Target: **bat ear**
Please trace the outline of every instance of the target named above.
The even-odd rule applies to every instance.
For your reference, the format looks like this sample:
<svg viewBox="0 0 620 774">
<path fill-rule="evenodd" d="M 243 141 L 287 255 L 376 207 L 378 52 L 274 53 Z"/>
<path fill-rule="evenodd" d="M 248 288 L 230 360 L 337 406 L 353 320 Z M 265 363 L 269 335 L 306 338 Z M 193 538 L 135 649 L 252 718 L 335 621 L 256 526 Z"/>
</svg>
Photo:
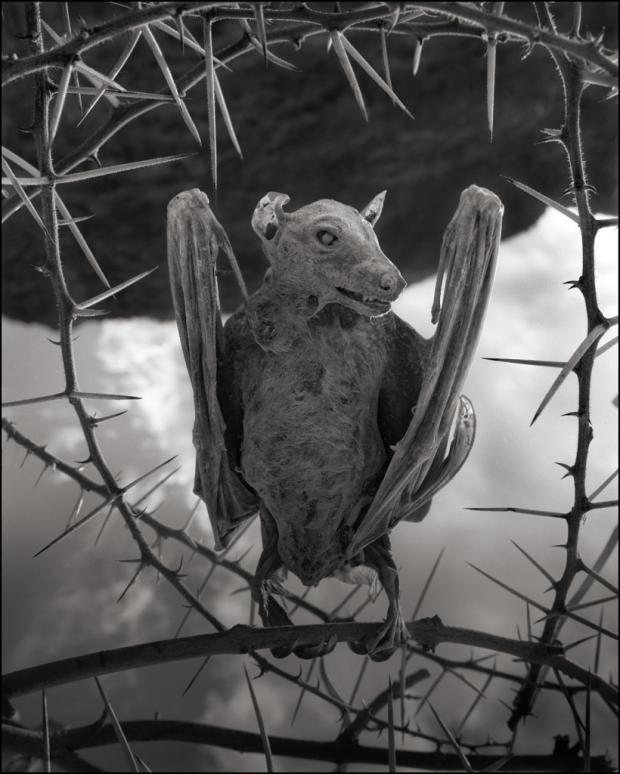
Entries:
<svg viewBox="0 0 620 774">
<path fill-rule="evenodd" d="M 373 229 L 381 214 L 387 190 L 384 190 L 373 198 L 368 205 L 360 211 L 361 216 L 369 222 Z"/>
<path fill-rule="evenodd" d="M 269 241 L 273 239 L 281 227 L 289 214 L 283 212 L 283 206 L 290 201 L 290 197 L 285 194 L 277 192 L 268 192 L 259 201 L 254 211 L 251 221 L 252 228 L 261 239 Z"/>
</svg>

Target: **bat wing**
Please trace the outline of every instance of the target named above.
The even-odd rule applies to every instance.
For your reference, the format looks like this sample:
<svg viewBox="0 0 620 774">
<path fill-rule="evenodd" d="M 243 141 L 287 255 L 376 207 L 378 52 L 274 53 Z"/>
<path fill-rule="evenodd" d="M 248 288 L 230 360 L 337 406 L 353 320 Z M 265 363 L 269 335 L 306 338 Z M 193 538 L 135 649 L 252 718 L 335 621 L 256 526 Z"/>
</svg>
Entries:
<svg viewBox="0 0 620 774">
<path fill-rule="evenodd" d="M 227 449 L 226 422 L 218 396 L 218 377 L 226 379 L 224 333 L 221 319 L 216 274 L 216 260 L 221 249 L 227 255 L 237 279 L 243 296 L 247 300 L 247 292 L 228 237 L 211 210 L 207 195 L 196 188 L 179 194 L 169 202 L 167 214 L 167 247 L 172 296 L 181 344 L 194 395 L 195 413 L 193 440 L 196 451 L 196 472 L 194 490 L 206 503 L 217 550 L 227 546 L 246 519 L 254 515 L 259 507 L 256 496 L 231 465 L 230 459 L 238 458 L 240 449 Z M 228 433 L 228 443 L 234 443 L 234 436 Z"/>
<path fill-rule="evenodd" d="M 422 374 L 413 373 L 404 361 L 403 347 L 396 348 L 398 362 L 394 369 L 397 379 L 399 370 L 409 372 L 413 381 L 419 380 L 419 392 L 411 418 L 412 401 L 406 389 L 400 391 L 402 403 L 391 415 L 408 415 L 411 419 L 404 435 L 393 447 L 394 453 L 373 501 L 356 529 L 348 553 L 351 558 L 388 531 L 400 520 L 420 521 L 426 513 L 430 498 L 452 479 L 464 463 L 473 443 L 475 432 L 475 416 L 472 405 L 460 392 L 474 354 L 491 290 L 501 233 L 502 203 L 496 195 L 486 189 L 471 186 L 462 193 L 457 210 L 446 230 L 443 241 L 432 313 L 433 321 L 439 324 L 423 358 Z M 443 298 L 440 306 L 440 299 L 444 283 Z M 450 430 L 454 426 L 450 444 Z"/>
</svg>

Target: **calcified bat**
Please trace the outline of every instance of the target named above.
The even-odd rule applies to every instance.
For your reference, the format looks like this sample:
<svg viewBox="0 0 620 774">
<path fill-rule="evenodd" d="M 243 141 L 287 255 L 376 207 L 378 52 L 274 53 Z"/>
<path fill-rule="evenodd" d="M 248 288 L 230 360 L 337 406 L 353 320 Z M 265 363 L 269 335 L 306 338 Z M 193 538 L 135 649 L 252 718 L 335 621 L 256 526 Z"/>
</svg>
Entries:
<svg viewBox="0 0 620 774">
<path fill-rule="evenodd" d="M 383 661 L 408 637 L 399 604 L 398 574 L 390 549 L 390 531 L 400 521 L 420 521 L 428 512 L 433 495 L 459 471 L 472 446 L 475 427 L 474 409 L 460 391 L 473 356 L 491 288 L 500 237 L 503 207 L 496 194 L 472 185 L 462 193 L 458 208 L 444 235 L 432 313 L 436 334 L 427 341 L 390 309 L 406 284 L 398 270 L 381 250 L 374 229 L 382 210 L 385 192 L 378 195 L 361 211 L 333 200 L 321 200 L 287 213 L 288 195 L 270 192 L 259 201 L 251 220 L 270 265 L 259 291 L 248 297 L 229 239 L 211 210 L 207 196 L 197 188 L 178 194 L 168 205 L 168 257 L 175 314 L 195 400 L 196 493 L 206 502 L 218 550 L 228 545 L 247 518 L 260 513 L 263 548 L 251 590 L 265 626 L 291 623 L 274 594 L 285 593 L 280 583 L 290 570 L 308 587 L 331 575 L 352 582 L 379 580 L 390 603 L 385 623 L 371 641 L 350 644 L 353 650 Z M 216 260 L 221 250 L 227 256 L 241 288 L 243 306 L 222 325 L 218 297 Z M 327 653 L 336 643 L 332 640 L 294 649 L 301 658 Z"/>
</svg>

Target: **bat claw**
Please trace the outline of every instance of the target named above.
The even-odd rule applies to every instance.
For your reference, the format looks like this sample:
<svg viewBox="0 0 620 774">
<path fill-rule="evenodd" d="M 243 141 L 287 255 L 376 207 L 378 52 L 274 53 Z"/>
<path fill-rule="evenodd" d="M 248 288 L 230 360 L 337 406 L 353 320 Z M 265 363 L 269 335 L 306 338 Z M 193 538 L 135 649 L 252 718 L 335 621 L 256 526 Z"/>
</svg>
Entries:
<svg viewBox="0 0 620 774">
<path fill-rule="evenodd" d="M 349 649 L 353 652 L 359 655 L 367 655 L 368 651 L 367 643 L 363 640 L 356 641 L 350 641 L 348 644 Z"/>
<path fill-rule="evenodd" d="M 367 655 L 372 660 L 376 662 L 386 661 L 407 641 L 409 634 L 399 609 L 390 613 L 377 634 L 368 639 L 349 643 L 349 648 L 354 652 L 361 655 Z"/>
<path fill-rule="evenodd" d="M 271 595 L 266 595 L 259 609 L 259 613 L 265 627 L 291 626 L 292 622 L 288 616 L 283 606 L 278 603 Z"/>
<path fill-rule="evenodd" d="M 287 597 L 291 595 L 284 586 L 279 582 L 271 579 L 264 582 L 263 586 L 264 592 L 270 595 L 275 594 L 280 596 Z"/>
<path fill-rule="evenodd" d="M 265 627 L 286 626 L 293 624 L 283 607 L 270 595 L 266 595 L 266 599 L 259 612 Z M 279 646 L 271 649 L 270 651 L 273 657 L 279 659 L 285 658 L 291 654 L 293 650 L 290 646 Z"/>
<path fill-rule="evenodd" d="M 293 651 L 290 646 L 279 646 L 270 649 L 272 656 L 277 659 L 283 659 L 289 656 Z"/>
<path fill-rule="evenodd" d="M 325 655 L 333 651 L 338 641 L 337 636 L 332 633 L 326 639 L 314 644 L 310 644 L 278 646 L 271 649 L 271 654 L 278 659 L 285 658 L 293 653 L 303 659 L 311 659 Z M 292 623 L 285 610 L 274 598 L 270 593 L 272 589 L 271 583 L 264 583 L 261 590 L 261 601 L 259 607 L 259 613 L 265 627 L 290 626 Z"/>
<path fill-rule="evenodd" d="M 259 614 L 264 626 L 268 627 L 291 626 L 292 622 L 286 612 L 283 606 L 272 597 L 272 592 L 276 591 L 272 582 L 268 581 L 262 583 L 258 592 L 259 604 Z M 288 645 L 284 646 L 279 646 L 269 649 L 274 658 L 281 659 L 288 657 L 294 651 L 294 647 Z"/>
<path fill-rule="evenodd" d="M 305 644 L 294 648 L 294 652 L 299 658 L 306 659 L 311 659 L 327 655 L 332 652 L 339 640 L 335 634 L 331 634 L 327 639 L 315 644 Z"/>
</svg>

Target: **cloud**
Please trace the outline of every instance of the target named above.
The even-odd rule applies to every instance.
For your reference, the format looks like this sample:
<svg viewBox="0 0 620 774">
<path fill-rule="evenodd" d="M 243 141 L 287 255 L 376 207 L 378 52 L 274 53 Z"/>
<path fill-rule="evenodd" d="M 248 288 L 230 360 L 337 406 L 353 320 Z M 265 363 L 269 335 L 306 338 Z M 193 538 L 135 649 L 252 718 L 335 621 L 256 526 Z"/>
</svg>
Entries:
<svg viewBox="0 0 620 774">
<path fill-rule="evenodd" d="M 562 472 L 554 461 L 573 462 L 578 428 L 574 418 L 561 416 L 577 407 L 576 379 L 571 375 L 533 426 L 529 426 L 535 411 L 554 379 L 558 370 L 484 361 L 483 357 L 501 357 L 566 360 L 585 336 L 586 320 L 582 295 L 561 283 L 580 276 L 580 240 L 574 223 L 550 209 L 531 230 L 502 243 L 491 300 L 476 355 L 463 390 L 472 400 L 478 417 L 478 430 L 471 456 L 457 477 L 435 497 L 431 512 L 421 524 L 400 524 L 393 533 L 405 609 L 413 606 L 438 551 L 446 545 L 446 553 L 425 604 L 423 615 L 437 613 L 456 624 L 511 635 L 517 622 L 524 631 L 524 604 L 476 573 L 465 562 L 474 563 L 515 588 L 544 603 L 550 600 L 541 594 L 545 581 L 509 543 L 513 538 L 558 578 L 563 569 L 564 552 L 552 546 L 565 542 L 566 530 L 564 521 L 509 513 L 483 513 L 464 510 L 468 506 L 517 506 L 565 512 L 573 503 L 572 479 L 561 480 Z M 617 410 L 611 402 L 617 391 L 617 357 L 609 352 L 596 361 L 592 386 L 592 417 L 595 439 L 590 448 L 587 482 L 590 492 L 610 474 L 617 463 Z M 617 314 L 617 239 L 608 228 L 597 237 L 597 288 L 601 309 L 608 315 Z M 433 278 L 406 290 L 397 304 L 397 312 L 428 336 L 432 332 L 428 320 L 434 284 Z M 590 514 L 580 534 L 580 552 L 593 562 L 610 534 L 614 517 L 612 509 Z M 617 496 L 617 480 L 606 490 L 605 499 Z M 569 640 L 573 631 L 569 623 L 564 634 Z M 602 341 L 610 340 L 616 331 L 610 331 Z M 584 635 L 580 628 L 572 639 Z"/>
<path fill-rule="evenodd" d="M 573 498 L 570 479 L 562 481 L 555 460 L 570 462 L 575 450 L 576 423 L 560 414 L 576 407 L 576 380 L 571 376 L 533 427 L 528 427 L 534 411 L 553 380 L 556 371 L 485 361 L 483 357 L 566 359 L 585 334 L 582 295 L 561 284 L 580 275 L 579 236 L 575 225 L 559 214 L 549 210 L 531 230 L 503 243 L 490 305 L 476 356 L 464 389 L 477 408 L 478 436 L 468 462 L 452 483 L 435 498 L 430 515 L 420 524 L 400 524 L 393 535 L 405 613 L 410 614 L 437 554 L 446 545 L 446 552 L 420 614 L 440 614 L 446 622 L 514 636 L 515 624 L 524 622 L 524 604 L 476 574 L 465 563 L 469 560 L 542 601 L 543 580 L 508 542 L 512 537 L 557 575 L 562 570 L 564 553 L 551 545 L 565 540 L 565 523 L 559 520 L 463 510 L 466 506 L 517 505 L 555 509 L 566 508 Z M 127 416 L 104 423 L 97 434 L 107 460 L 125 483 L 176 452 L 183 467 L 157 497 L 166 499 L 165 520 L 185 519 L 195 499 L 192 493 L 194 454 L 192 443 L 193 401 L 174 322 L 134 319 L 82 325 L 76 348 L 82 388 L 141 395 L 143 400 L 126 404 L 92 403 L 100 415 L 129 408 Z M 92 560 L 92 553 L 75 565 L 61 553 L 55 578 L 67 578 L 56 584 L 28 586 L 29 627 L 6 656 L 24 665 L 108 646 L 148 640 L 173 630 L 181 614 L 178 598 L 155 585 L 152 573 L 136 583 L 121 605 L 115 605 L 134 565 L 126 566 L 121 578 Z M 594 372 L 592 410 L 595 433 L 588 469 L 589 492 L 616 467 L 617 409 L 610 403 L 617 390 L 616 352 L 611 351 L 597 359 Z M 256 726 L 239 660 L 219 658 L 208 677 L 202 709 L 202 720 L 255 730 Z M 49 403 L 42 413 L 19 414 L 18 426 L 54 451 L 76 457 L 83 444 L 69 409 Z M 41 326 L 20 326 L 13 362 L 19 362 L 20 351 L 27 352 L 28 383 L 41 383 L 41 392 L 58 389 L 56 382 L 43 388 L 58 351 L 45 342 Z M 597 236 L 597 287 L 601 309 L 610 316 L 617 310 L 617 232 L 608 228 Z M 230 590 L 242 585 L 242 581 L 221 569 L 204 596 L 227 624 L 248 620 L 248 593 L 230 596 Z M 291 686 L 273 685 L 265 678 L 256 684 L 270 732 L 284 733 L 298 692 Z M 407 289 L 394 309 L 425 335 L 431 335 L 430 315 L 434 278 Z M 582 531 L 580 553 L 592 564 L 611 530 L 614 514 L 609 510 L 592 513 Z M 55 513 L 45 478 L 19 514 L 6 527 L 28 537 L 33 529 L 28 513 Z M 330 662 L 330 671 L 349 691 L 355 668 L 348 650 L 340 645 Z M 311 600 L 335 605 L 351 588 L 329 580 L 312 592 Z M 333 717 L 308 698 L 306 725 L 319 734 Z M 384 672 L 376 668 L 366 676 L 361 696 L 368 698 L 384 687 Z M 109 532 L 97 551 L 106 551 L 113 542 L 116 559 L 123 527 L 117 524 L 117 532 Z M 232 553 L 239 556 L 257 536 L 257 524 Z M 18 377 L 8 368 L 8 399 L 19 393 Z M 262 764 L 260 756 L 244 756 L 234 762 L 252 769 Z M 383 596 L 364 615 L 375 620 L 386 607 Z M 601 672 L 606 674 L 614 653 L 604 651 Z M 455 681 L 448 683 L 453 707 L 466 701 L 454 701 Z M 137 497 L 154 483 L 158 475 L 136 490 Z M 606 490 L 605 499 L 615 497 L 617 481 Z M 354 610 L 364 597 L 360 592 L 348 608 Z M 252 567 L 259 547 L 243 563 Z M 200 527 L 209 530 L 203 507 Z M 606 612 L 606 625 L 612 626 L 613 611 Z"/>
<path fill-rule="evenodd" d="M 53 605 L 49 599 L 35 602 L 30 630 L 23 635 L 16 648 L 23 663 L 38 663 L 56 658 L 67 651 L 68 645 L 72 654 L 102 648 L 105 641 L 119 645 L 123 643 L 139 642 L 144 639 L 144 632 L 152 628 L 153 622 L 165 614 L 166 606 L 159 596 L 159 589 L 149 576 L 148 582 L 137 582 L 119 605 L 116 601 L 127 585 L 130 575 L 124 572 L 122 578 L 110 580 L 104 561 L 89 562 L 90 572 L 82 574 L 80 586 L 72 586 L 71 578 L 66 578 L 63 584 L 54 590 Z"/>
</svg>

